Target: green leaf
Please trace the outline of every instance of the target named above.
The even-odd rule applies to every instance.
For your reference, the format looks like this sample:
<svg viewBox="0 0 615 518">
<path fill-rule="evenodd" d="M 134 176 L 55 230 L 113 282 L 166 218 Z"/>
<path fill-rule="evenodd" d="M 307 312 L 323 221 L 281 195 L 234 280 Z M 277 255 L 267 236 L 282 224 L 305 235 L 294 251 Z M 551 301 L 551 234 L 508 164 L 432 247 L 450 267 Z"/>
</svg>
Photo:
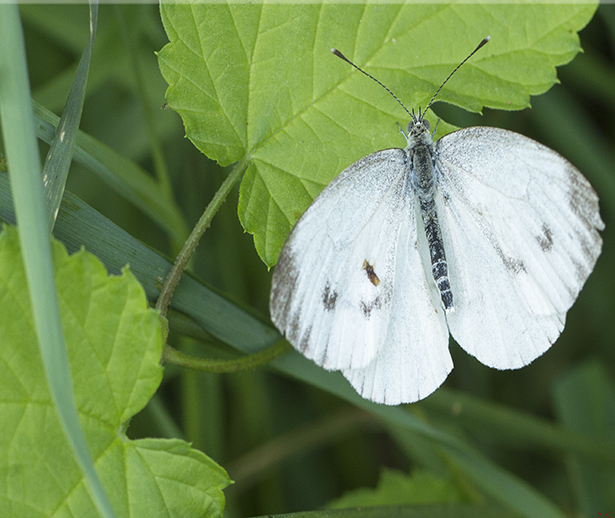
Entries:
<svg viewBox="0 0 615 518">
<path fill-rule="evenodd" d="M 382 469 L 377 489 L 359 489 L 348 492 L 340 498 L 329 504 L 329 507 L 336 508 L 394 505 L 400 505 L 460 502 L 464 500 L 462 490 L 451 480 L 445 479 L 429 472 L 417 470 L 410 475 L 391 469 Z"/>
<path fill-rule="evenodd" d="M 53 242 L 54 267 L 63 326 L 69 357 L 77 409 L 99 477 L 106 489 L 117 516 L 221 516 L 224 503 L 222 490 L 230 481 L 222 468 L 183 441 L 154 439 L 131 441 L 124 435 L 128 420 L 145 406 L 161 382 L 162 372 L 160 361 L 162 346 L 160 324 L 157 312 L 148 308 L 143 289 L 127 268 L 121 276 L 109 276 L 98 259 L 83 250 L 69 257 L 61 244 Z M 0 299 L 4 313 L 0 326 L 0 364 L 3 375 L 0 379 L 0 411 L 4 425 L 0 430 L 0 477 L 8 483 L 0 485 L 0 516 L 95 516 L 96 512 L 80 471 L 72 456 L 53 407 L 38 349 L 16 228 L 6 227 L 0 238 Z"/>
<path fill-rule="evenodd" d="M 576 32 L 587 24 L 597 5 L 484 5 L 413 4 L 375 5 L 351 4 L 252 5 L 162 4 L 161 14 L 170 42 L 159 54 L 160 69 L 169 84 L 167 103 L 183 117 L 187 135 L 200 150 L 223 165 L 248 157 L 251 162 L 241 186 L 239 212 L 244 229 L 253 234 L 257 251 L 267 265 L 273 265 L 290 229 L 321 189 L 352 162 L 372 151 L 405 144 L 395 122 L 407 123 L 408 116 L 386 92 L 330 53 L 332 46 L 394 90 L 409 108 L 424 107 L 445 78 L 487 34 L 492 41 L 466 64 L 444 88 L 438 99 L 478 112 L 487 107 L 511 110 L 529 106 L 529 97 L 546 91 L 557 81 L 555 67 L 571 60 L 581 50 Z M 439 124 L 439 137 L 452 129 L 449 125 Z"/>
</svg>

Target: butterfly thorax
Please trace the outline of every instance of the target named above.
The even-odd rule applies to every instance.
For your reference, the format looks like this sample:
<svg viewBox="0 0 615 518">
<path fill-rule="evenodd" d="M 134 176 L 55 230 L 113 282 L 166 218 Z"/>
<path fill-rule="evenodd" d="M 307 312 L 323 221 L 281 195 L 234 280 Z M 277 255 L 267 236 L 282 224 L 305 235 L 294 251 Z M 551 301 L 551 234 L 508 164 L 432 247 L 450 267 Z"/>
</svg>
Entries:
<svg viewBox="0 0 615 518">
<path fill-rule="evenodd" d="M 412 121 L 408 124 L 406 137 L 407 143 L 406 151 L 411 167 L 413 173 L 410 177 L 414 191 L 418 196 L 421 206 L 422 211 L 435 212 L 434 198 L 435 192 L 435 173 L 433 165 L 433 158 L 435 151 L 435 147 L 430 131 L 429 124 L 420 117 L 413 117 Z"/>
</svg>

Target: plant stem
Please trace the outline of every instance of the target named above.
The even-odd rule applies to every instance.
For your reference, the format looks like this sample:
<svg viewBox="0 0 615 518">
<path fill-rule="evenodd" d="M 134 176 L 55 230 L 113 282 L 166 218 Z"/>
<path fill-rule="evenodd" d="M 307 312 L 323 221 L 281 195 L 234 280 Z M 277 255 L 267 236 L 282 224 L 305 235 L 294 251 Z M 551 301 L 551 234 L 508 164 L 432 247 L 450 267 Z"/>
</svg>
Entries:
<svg viewBox="0 0 615 518">
<path fill-rule="evenodd" d="M 171 363 L 186 368 L 208 372 L 217 373 L 222 373 L 239 372 L 256 368 L 269 363 L 280 356 L 288 352 L 292 348 L 286 340 L 281 340 L 272 346 L 252 355 L 230 360 L 210 359 L 194 357 L 177 350 L 167 344 L 164 349 L 163 354 L 163 361 Z"/>
<path fill-rule="evenodd" d="M 165 281 L 160 293 L 156 306 L 162 317 L 166 316 L 171 299 L 180 279 L 202 236 L 205 231 L 210 225 L 213 218 L 228 195 L 233 187 L 239 180 L 248 164 L 247 160 L 244 159 L 237 163 L 231 173 L 225 180 L 212 199 L 186 241 Z"/>
</svg>

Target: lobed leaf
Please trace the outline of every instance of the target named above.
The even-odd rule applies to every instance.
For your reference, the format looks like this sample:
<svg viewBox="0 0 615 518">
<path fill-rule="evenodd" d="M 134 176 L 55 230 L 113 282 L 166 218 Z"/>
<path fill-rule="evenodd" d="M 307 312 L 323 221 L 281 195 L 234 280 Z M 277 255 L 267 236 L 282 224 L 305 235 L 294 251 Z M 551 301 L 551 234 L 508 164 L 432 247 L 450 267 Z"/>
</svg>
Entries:
<svg viewBox="0 0 615 518">
<path fill-rule="evenodd" d="M 160 361 L 162 347 L 160 323 L 157 313 L 148 307 L 144 290 L 127 268 L 121 276 L 108 276 L 103 264 L 84 249 L 69 257 L 64 247 L 54 240 L 53 253 L 58 295 L 79 418 L 100 478 L 106 489 L 117 516 L 221 516 L 224 505 L 222 490 L 230 481 L 224 470 L 201 452 L 192 449 L 184 441 L 151 439 L 131 441 L 124 435 L 128 420 L 145 406 L 162 380 Z M 0 379 L 0 413 L 5 424 L 0 430 L 0 476 L 5 483 L 0 484 L 0 516 L 96 516 L 96 510 L 66 441 L 52 403 L 38 349 L 16 229 L 7 226 L 0 236 L 0 301 L 4 316 L 0 324 L 0 364 L 3 375 Z"/>
<path fill-rule="evenodd" d="M 170 42 L 159 54 L 160 69 L 168 83 L 167 101 L 182 116 L 188 137 L 204 153 L 224 166 L 247 157 L 251 162 L 240 188 L 239 216 L 245 229 L 254 235 L 256 249 L 267 266 L 274 265 L 287 234 L 311 201 L 341 170 L 369 152 L 405 144 L 395 122 L 407 123 L 408 116 L 388 93 L 329 52 L 333 46 L 392 89 L 409 108 L 424 107 L 445 78 L 485 36 L 492 35 L 491 43 L 471 59 L 443 89 L 438 99 L 479 113 L 483 107 L 518 110 L 529 106 L 529 97 L 547 91 L 557 80 L 555 67 L 571 60 L 581 50 L 576 32 L 589 22 L 596 5 L 404 4 L 321 4 L 277 5 L 173 3 L 161 5 L 162 17 Z M 452 129 L 449 125 L 439 124 L 439 137 Z"/>
</svg>

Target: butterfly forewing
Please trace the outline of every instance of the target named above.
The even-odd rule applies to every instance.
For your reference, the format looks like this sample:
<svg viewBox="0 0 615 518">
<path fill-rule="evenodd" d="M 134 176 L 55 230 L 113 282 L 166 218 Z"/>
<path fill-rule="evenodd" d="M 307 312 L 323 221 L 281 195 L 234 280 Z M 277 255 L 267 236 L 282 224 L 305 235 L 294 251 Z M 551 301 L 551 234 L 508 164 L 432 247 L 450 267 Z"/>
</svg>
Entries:
<svg viewBox="0 0 615 518">
<path fill-rule="evenodd" d="M 328 369 L 353 369 L 363 367 L 375 358 L 387 339 L 395 276 L 397 240 L 401 223 L 413 212 L 413 199 L 407 195 L 407 166 L 404 152 L 400 149 L 390 149 L 371 154 L 346 169 L 320 194 L 295 226 L 283 248 L 273 277 L 270 304 L 272 320 L 293 346 L 320 365 Z"/>
<path fill-rule="evenodd" d="M 564 328 L 565 314 L 574 302 L 600 254 L 602 241 L 598 231 L 604 227 L 598 213 L 598 198 L 588 182 L 572 165 L 552 150 L 518 134 L 496 128 L 476 127 L 458 131 L 443 138 L 437 144 L 436 162 L 438 191 L 437 201 L 449 266 L 451 286 L 455 299 L 455 311 L 447 316 L 451 334 L 464 349 L 488 366 L 499 368 L 517 368 L 529 363 L 550 347 Z"/>
</svg>

